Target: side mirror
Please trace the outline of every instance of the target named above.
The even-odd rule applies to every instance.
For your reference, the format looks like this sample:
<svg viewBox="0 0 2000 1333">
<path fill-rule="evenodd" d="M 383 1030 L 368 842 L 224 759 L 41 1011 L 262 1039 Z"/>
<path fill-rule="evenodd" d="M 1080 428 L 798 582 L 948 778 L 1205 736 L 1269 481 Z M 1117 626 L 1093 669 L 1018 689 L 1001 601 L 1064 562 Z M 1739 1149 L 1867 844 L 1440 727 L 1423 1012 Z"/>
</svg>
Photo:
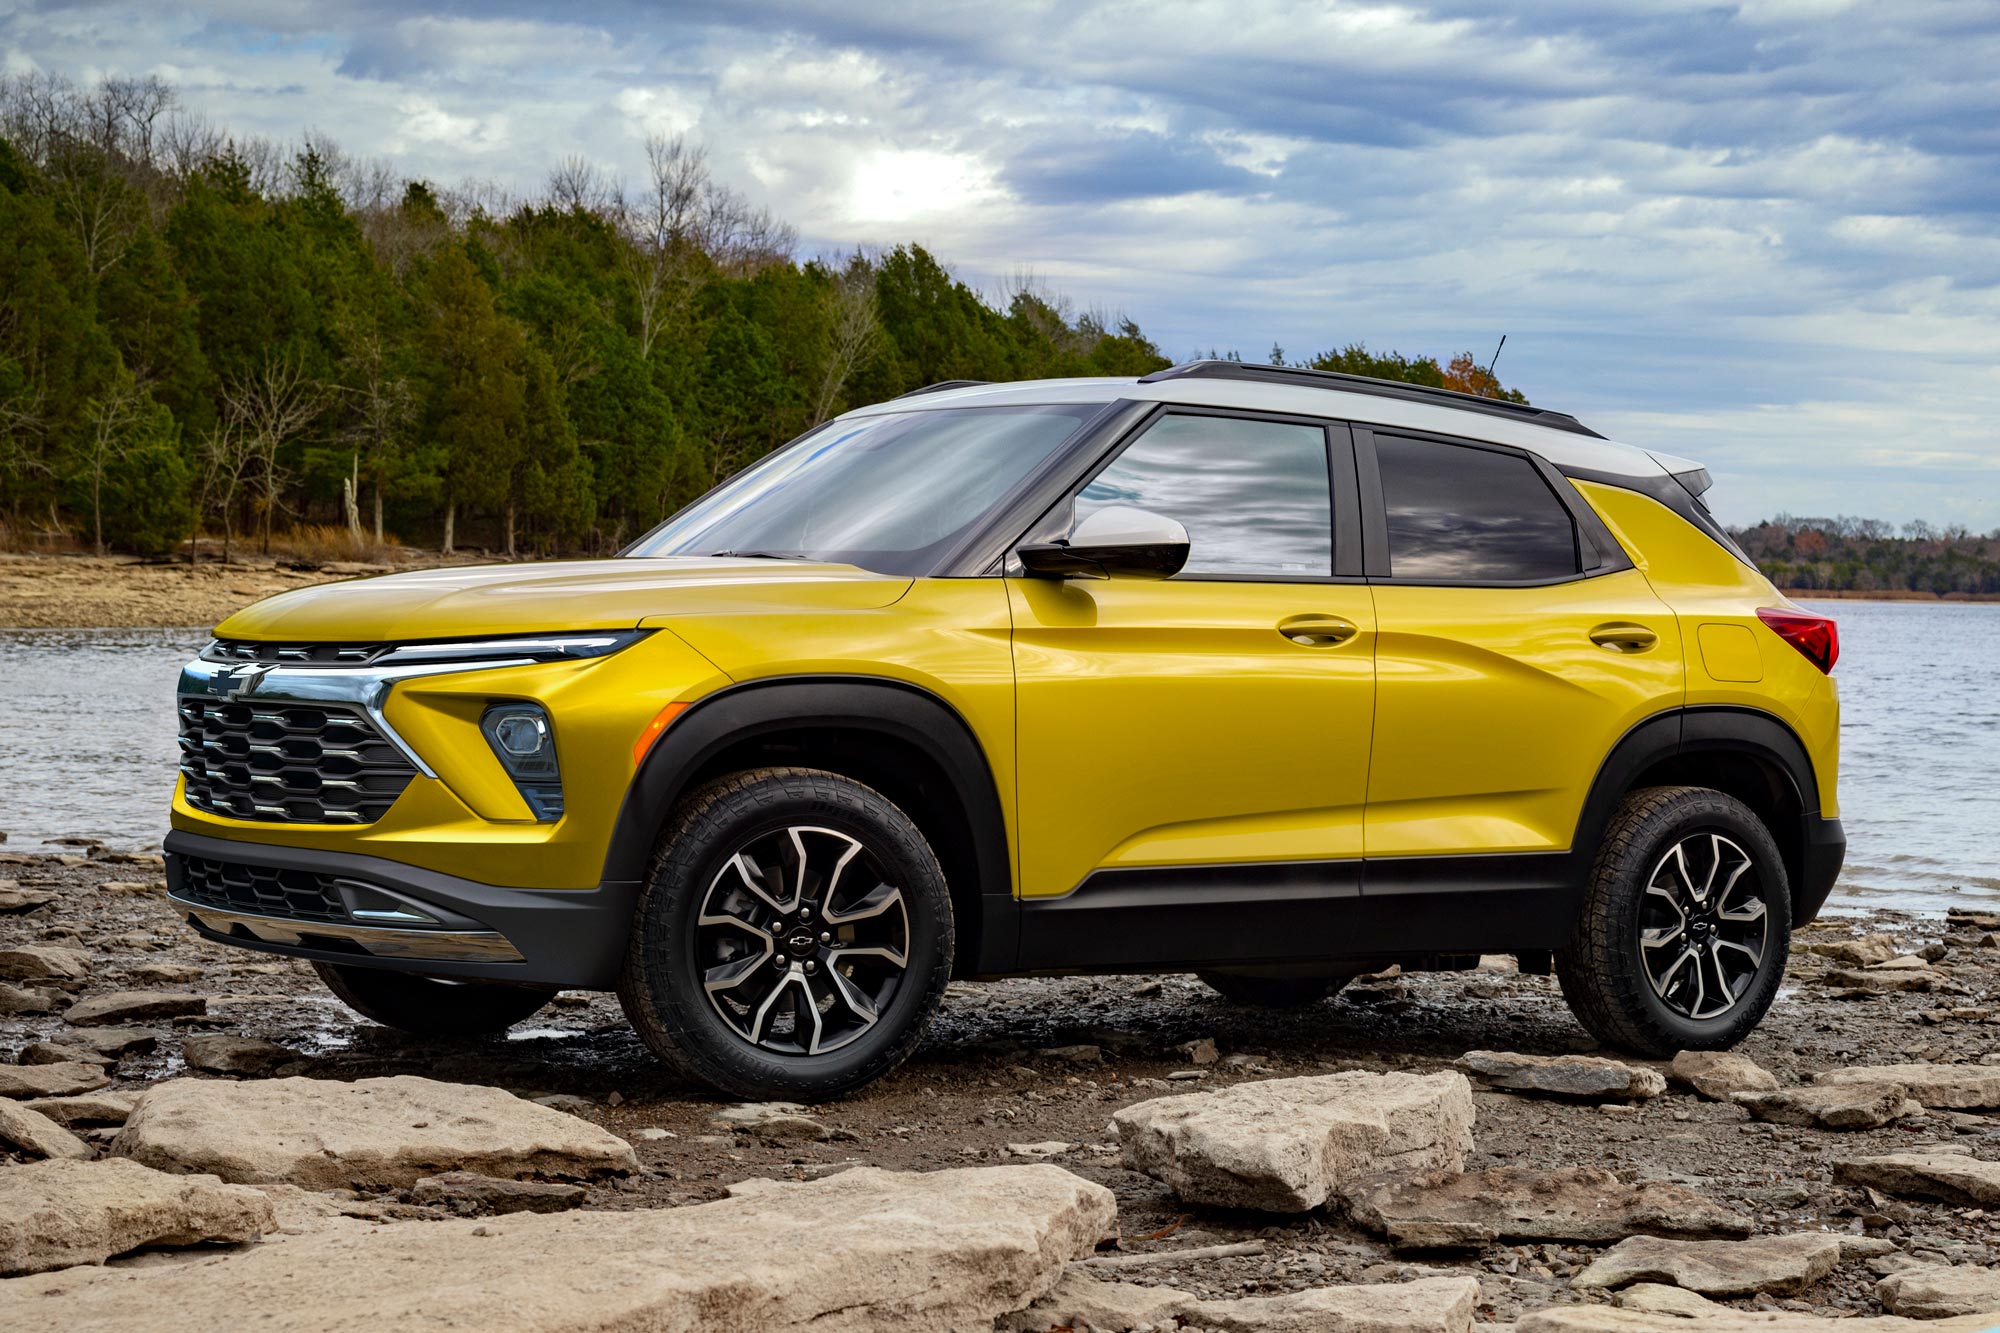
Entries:
<svg viewBox="0 0 2000 1333">
<path fill-rule="evenodd" d="M 1167 579 L 1180 571 L 1189 556 L 1189 539 L 1184 525 L 1168 517 L 1133 506 L 1111 505 L 1094 511 L 1081 520 L 1066 539 L 1022 546 L 1015 552 L 1030 575 L 1059 578 L 1067 577 Z"/>
</svg>

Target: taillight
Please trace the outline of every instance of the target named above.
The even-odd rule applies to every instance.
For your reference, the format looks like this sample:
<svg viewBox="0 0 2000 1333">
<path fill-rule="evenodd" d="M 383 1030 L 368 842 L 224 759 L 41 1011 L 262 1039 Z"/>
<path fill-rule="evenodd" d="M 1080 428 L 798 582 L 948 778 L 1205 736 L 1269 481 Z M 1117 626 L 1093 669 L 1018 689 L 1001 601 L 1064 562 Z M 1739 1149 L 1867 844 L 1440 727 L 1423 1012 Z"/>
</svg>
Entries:
<svg viewBox="0 0 2000 1333">
<path fill-rule="evenodd" d="M 1769 608 L 1757 611 L 1760 620 L 1779 636 L 1803 655 L 1824 673 L 1830 673 L 1838 659 L 1839 647 L 1837 624 L 1832 618 L 1801 611 Z"/>
</svg>

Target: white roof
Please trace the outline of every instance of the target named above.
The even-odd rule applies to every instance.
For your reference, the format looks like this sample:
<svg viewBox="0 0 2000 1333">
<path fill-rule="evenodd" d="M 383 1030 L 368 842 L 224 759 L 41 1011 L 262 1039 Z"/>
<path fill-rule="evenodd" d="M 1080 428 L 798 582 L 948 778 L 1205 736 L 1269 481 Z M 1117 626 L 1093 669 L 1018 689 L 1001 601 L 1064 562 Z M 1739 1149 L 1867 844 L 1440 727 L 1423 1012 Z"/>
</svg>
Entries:
<svg viewBox="0 0 2000 1333">
<path fill-rule="evenodd" d="M 1123 399 L 1278 412 L 1418 430 L 1526 448 L 1555 465 L 1626 476 L 1653 477 L 1696 469 L 1700 464 L 1636 447 L 1520 420 L 1421 401 L 1348 391 L 1335 386 L 1299 385 L 1244 379 L 1177 377 L 1145 383 L 1135 378 L 1104 377 L 1021 381 L 936 390 L 865 407 L 845 415 L 854 417 L 955 407 L 1104 402 Z"/>
</svg>

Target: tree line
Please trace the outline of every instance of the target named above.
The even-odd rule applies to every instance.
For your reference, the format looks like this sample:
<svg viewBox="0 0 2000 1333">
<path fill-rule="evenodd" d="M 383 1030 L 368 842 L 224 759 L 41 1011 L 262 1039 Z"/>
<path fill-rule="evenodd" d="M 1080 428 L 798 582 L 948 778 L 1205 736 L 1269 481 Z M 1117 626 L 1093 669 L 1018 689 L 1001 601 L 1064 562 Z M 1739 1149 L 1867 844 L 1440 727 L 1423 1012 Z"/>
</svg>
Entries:
<svg viewBox="0 0 2000 1333">
<path fill-rule="evenodd" d="M 1806 518 L 1784 515 L 1750 527 L 1732 530 L 1732 535 L 1768 578 L 1782 588 L 1809 591 L 1907 591 L 1938 594 L 2000 594 L 2000 531 L 1977 536 L 1963 526 L 1937 527 L 1919 520 L 1897 527 L 1879 520 L 1851 518 Z"/>
<path fill-rule="evenodd" d="M 800 261 L 795 230 L 714 177 L 701 149 L 683 138 L 650 138 L 643 175 L 627 183 L 576 157 L 559 162 L 533 198 L 474 182 L 447 189 L 350 154 L 318 134 L 291 145 L 232 135 L 182 107 L 172 86 L 157 78 L 107 80 L 89 87 L 38 74 L 0 79 L 0 544 L 166 554 L 200 533 L 267 552 L 297 524 L 329 528 L 360 554 L 397 540 L 518 555 L 611 552 L 724 478 L 822 419 L 941 380 L 1144 374 L 1169 363 L 1133 320 L 1082 311 L 1024 278 L 988 301 L 917 245 Z M 1447 364 L 1350 346 L 1296 363 L 1520 398 L 1463 355 Z"/>
</svg>

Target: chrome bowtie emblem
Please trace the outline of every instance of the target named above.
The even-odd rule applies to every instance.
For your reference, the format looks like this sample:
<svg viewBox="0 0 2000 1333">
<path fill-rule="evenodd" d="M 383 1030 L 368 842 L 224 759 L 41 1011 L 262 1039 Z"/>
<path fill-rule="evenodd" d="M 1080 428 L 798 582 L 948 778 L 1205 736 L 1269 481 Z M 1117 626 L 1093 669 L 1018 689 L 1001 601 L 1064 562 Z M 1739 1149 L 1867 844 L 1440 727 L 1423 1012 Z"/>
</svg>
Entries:
<svg viewBox="0 0 2000 1333">
<path fill-rule="evenodd" d="M 222 687 L 219 692 L 224 699 L 237 699 L 254 693 L 260 683 L 273 668 L 268 665 L 258 665 L 242 668 L 230 669 L 218 674 L 215 681 Z"/>
</svg>

